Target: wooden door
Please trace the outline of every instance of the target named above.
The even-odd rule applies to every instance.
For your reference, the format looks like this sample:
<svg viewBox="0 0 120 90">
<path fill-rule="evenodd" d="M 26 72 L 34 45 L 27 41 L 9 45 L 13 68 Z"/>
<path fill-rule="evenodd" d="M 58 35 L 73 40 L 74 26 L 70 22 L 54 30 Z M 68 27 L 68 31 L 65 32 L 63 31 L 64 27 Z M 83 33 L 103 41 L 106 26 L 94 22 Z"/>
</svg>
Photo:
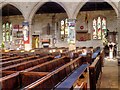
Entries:
<svg viewBox="0 0 120 90">
<path fill-rule="evenodd" d="M 34 49 L 35 48 L 39 48 L 39 35 L 32 35 L 32 48 Z"/>
</svg>

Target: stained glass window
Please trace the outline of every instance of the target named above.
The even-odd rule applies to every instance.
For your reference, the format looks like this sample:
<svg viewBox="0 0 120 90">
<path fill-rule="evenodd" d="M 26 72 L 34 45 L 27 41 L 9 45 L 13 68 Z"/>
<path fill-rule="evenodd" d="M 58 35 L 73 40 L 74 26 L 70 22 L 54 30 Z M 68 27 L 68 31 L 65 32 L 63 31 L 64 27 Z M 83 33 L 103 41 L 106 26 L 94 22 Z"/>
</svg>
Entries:
<svg viewBox="0 0 120 90">
<path fill-rule="evenodd" d="M 104 17 L 102 20 L 102 35 L 104 38 L 107 33 L 106 23 L 106 19 Z"/>
<path fill-rule="evenodd" d="M 101 18 L 99 16 L 97 19 L 97 27 L 98 35 L 98 39 L 102 39 L 102 35 L 101 28 Z"/>
<path fill-rule="evenodd" d="M 5 24 L 3 24 L 3 33 L 2 31 L 3 35 L 3 41 L 5 41 Z"/>
<path fill-rule="evenodd" d="M 96 19 L 94 19 L 93 22 L 93 39 L 97 39 L 97 32 L 96 23 Z"/>
<path fill-rule="evenodd" d="M 98 17 L 94 19 L 93 20 L 93 39 L 100 39 L 104 38 L 107 32 L 106 23 L 106 19 L 102 17 Z"/>
<path fill-rule="evenodd" d="M 12 22 L 10 25 L 10 41 L 12 41 L 12 28 L 13 30 L 12 26 Z"/>
<path fill-rule="evenodd" d="M 68 19 L 63 19 L 65 20 L 61 20 L 61 39 L 63 40 L 68 37 Z"/>
<path fill-rule="evenodd" d="M 3 27 L 3 39 L 4 43 L 6 40 L 7 42 L 12 41 L 12 24 L 8 22 L 6 23 L 4 23 L 2 29 Z"/>
</svg>

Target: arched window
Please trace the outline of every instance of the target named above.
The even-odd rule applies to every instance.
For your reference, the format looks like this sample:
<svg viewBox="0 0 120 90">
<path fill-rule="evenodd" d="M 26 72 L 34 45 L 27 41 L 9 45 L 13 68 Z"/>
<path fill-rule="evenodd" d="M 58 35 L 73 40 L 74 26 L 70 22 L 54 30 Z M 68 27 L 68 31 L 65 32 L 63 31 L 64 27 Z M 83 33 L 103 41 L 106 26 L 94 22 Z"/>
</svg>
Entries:
<svg viewBox="0 0 120 90">
<path fill-rule="evenodd" d="M 106 24 L 107 26 L 106 22 L 106 18 L 102 17 L 99 16 L 99 17 L 93 19 L 93 39 L 103 39 L 107 33 L 107 29 Z"/>
<path fill-rule="evenodd" d="M 6 42 L 12 41 L 12 23 L 8 22 L 2 24 L 3 36 L 3 41 Z"/>
<path fill-rule="evenodd" d="M 61 20 L 61 39 L 63 40 L 68 37 L 68 19 L 63 19 L 65 20 Z"/>
</svg>

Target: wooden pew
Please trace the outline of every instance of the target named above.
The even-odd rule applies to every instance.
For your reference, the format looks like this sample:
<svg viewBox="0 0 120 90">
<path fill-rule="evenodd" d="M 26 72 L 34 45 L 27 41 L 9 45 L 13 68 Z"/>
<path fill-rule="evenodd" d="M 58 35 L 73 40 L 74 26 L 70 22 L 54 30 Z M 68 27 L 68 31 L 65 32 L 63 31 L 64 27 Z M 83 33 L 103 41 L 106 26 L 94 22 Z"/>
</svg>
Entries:
<svg viewBox="0 0 120 90">
<path fill-rule="evenodd" d="M 37 72 L 50 72 L 59 67 L 69 62 L 70 62 L 70 58 L 65 56 L 63 57 L 49 61 L 50 62 L 46 62 L 42 64 L 38 65 L 35 66 L 24 70 L 25 72 L 28 71 L 26 72 L 30 71 L 34 72 L 32 71 Z"/>
<path fill-rule="evenodd" d="M 73 88 L 78 85 L 77 84 L 76 82 L 79 81 L 77 80 L 81 78 L 80 77 L 85 71 L 89 65 L 90 64 L 83 64 L 80 66 L 68 77 L 55 88 L 55 90 L 63 89 L 68 90 L 70 90 L 75 89 Z M 87 90 L 87 89 L 85 86 L 86 90 Z M 81 83 L 81 85 L 82 85 L 82 84 Z M 83 85 L 84 85 L 84 84 L 83 83 Z M 80 87 L 79 86 L 79 88 L 80 88 Z"/>
<path fill-rule="evenodd" d="M 0 82 L 2 84 L 2 90 L 5 90 L 8 89 L 8 90 L 13 90 L 13 89 L 16 89 L 19 88 L 21 86 L 21 82 L 24 82 L 24 81 L 21 81 L 21 78 L 20 78 L 21 76 L 19 75 L 19 72 L 21 72 L 21 71 L 15 72 L 15 71 L 3 71 L 5 73 L 4 76 L 2 78 L 0 78 Z M 45 57 L 41 59 L 42 62 L 41 63 L 44 63 L 44 61 L 46 59 L 46 61 L 52 60 L 50 58 L 53 58 L 53 57 L 47 56 L 47 58 Z M 10 85 L 9 88 L 5 86 L 9 84 Z M 42 76 L 46 74 L 44 73 L 41 74 Z M 23 83 L 23 85 L 25 84 Z M 8 83 L 11 83 L 11 84 Z M 35 74 L 35 73 L 34 74 Z M 47 74 L 47 73 L 46 73 Z M 25 74 L 26 75 L 26 74 Z M 26 83 L 25 83 L 26 84 Z"/>
<path fill-rule="evenodd" d="M 22 58 L 22 57 L 19 59 L 14 60 L 10 61 L 12 60 L 9 61 L 0 63 L 1 66 L 2 64 L 2 67 L 6 67 L 12 65 L 24 62 L 36 59 L 39 57 L 37 56 L 30 56 L 26 57 Z"/>
<path fill-rule="evenodd" d="M 79 61 L 73 63 L 70 65 L 69 65 L 68 64 L 62 66 L 59 68 L 56 68 L 55 73 L 53 70 L 54 74 L 53 73 L 49 74 L 51 73 L 46 72 L 48 73 L 45 75 L 49 76 L 50 74 L 51 76 L 49 78 L 47 82 L 42 82 L 42 86 L 41 85 L 40 87 L 38 82 L 37 86 L 38 84 L 37 88 L 35 83 L 34 86 L 35 84 L 35 87 L 31 87 L 34 88 L 35 88 L 39 90 L 39 89 L 42 90 L 42 88 L 43 86 L 43 89 L 46 89 L 45 87 L 47 87 L 46 85 L 48 85 L 48 88 L 47 88 L 49 90 L 52 86 L 52 88 L 57 84 L 66 78 L 66 76 L 69 76 L 71 72 L 72 73 L 75 69 L 77 69 L 80 64 L 81 66 L 82 61 L 81 61 L 77 60 Z M 43 76 L 44 77 L 40 78 L 34 79 L 34 75 L 33 75 L 34 73 L 35 75 L 36 77 L 38 73 L 39 73 L 40 72 L 35 72 L 26 73 L 24 72 L 25 70 L 24 71 L 23 69 L 23 73 L 17 76 L 14 74 L 10 74 L 10 75 L 8 74 L 6 78 L 4 76 L 3 83 L 2 81 L 4 87 L 8 84 L 8 81 L 12 82 L 11 79 L 13 79 L 13 82 L 16 82 L 15 87 L 12 87 L 16 89 L 22 88 L 25 89 L 27 88 L 23 88 L 27 85 L 30 86 L 27 84 L 29 84 L 37 80 L 39 81 L 40 79 L 44 80 L 43 78 L 47 76 Z M 60 65 L 64 63 L 62 62 L 52 62 L 54 63 L 50 64 L 52 66 L 47 66 L 47 65 L 43 67 L 42 68 L 44 72 L 44 68 L 51 68 L 53 66 L 54 66 L 53 69 L 54 68 L 58 65 L 55 63 L 59 63 Z M 29 77 L 33 78 L 33 81 L 29 83 L 29 82 L 24 83 L 23 80 L 25 80 L 26 78 L 26 81 L 28 77 L 29 79 Z M 10 84 L 11 86 L 9 87 L 13 88 L 11 87 L 14 86 Z M 60 69 L 64 66 L 65 66 L 64 68 Z M 3 88 L 3 90 L 6 89 L 6 88 Z M 70 63 L 74 61 L 74 60 L 70 62 Z M 17 77 L 17 79 L 14 78 Z M 66 65 L 68 65 L 69 66 L 66 66 Z M 38 69 L 40 68 L 35 68 Z M 35 70 L 38 71 L 40 70 Z M 27 89 L 29 90 L 28 87 Z M 10 90 L 11 90 L 11 89 L 7 89 Z M 37 74 L 35 74 L 35 73 L 37 73 Z M 53 74 L 52 76 L 51 74 L 52 74 Z M 13 77 L 14 76 L 16 77 Z M 21 77 L 23 78 L 20 78 Z M 17 81 L 14 81 L 15 80 Z"/>
<path fill-rule="evenodd" d="M 12 71 L 4 71 L 4 74 L 9 74 L 11 75 L 9 75 L 6 77 L 0 78 L 0 82 L 2 86 L 2 88 L 1 86 L 2 90 L 16 90 L 30 84 L 31 83 L 39 79 L 48 74 L 48 72 L 38 72 L 40 73 L 36 72 L 20 72 L 13 73 L 14 72 Z M 10 74 L 12 73 L 14 74 Z"/>
<path fill-rule="evenodd" d="M 1 71 L 0 73 L 2 76 L 3 77 L 4 77 L 11 74 L 16 73 L 16 71 Z"/>
<path fill-rule="evenodd" d="M 40 79 L 39 79 L 36 81 L 21 89 L 24 90 L 49 90 L 53 88 L 55 87 L 53 86 L 55 86 L 60 82 L 66 78 L 68 75 L 69 77 L 69 74 L 79 67 L 81 64 L 82 66 L 82 61 L 80 59 L 82 58 L 80 57 L 64 65 L 57 69 L 45 76 Z"/>
<path fill-rule="evenodd" d="M 14 57 L 10 57 L 2 59 L 0 61 L 4 62 L 9 61 L 11 61 L 16 59 L 23 58 L 20 56 L 16 56 Z"/>
<path fill-rule="evenodd" d="M 80 78 L 79 74 L 80 76 L 85 70 L 86 67 L 87 69 L 88 65 L 87 63 L 86 66 L 83 70 L 83 68 L 81 68 L 82 66 L 79 67 L 75 72 L 74 74 L 74 72 L 66 79 L 60 84 L 59 84 L 55 90 L 63 89 L 68 90 L 72 90 L 74 87 L 76 83 L 74 82 L 76 81 L 78 81 L 76 80 Z M 93 71 L 95 76 L 89 78 L 93 80 L 95 78 L 96 80 L 96 76 L 98 80 L 100 73 L 101 75 L 102 70 L 102 66 L 103 62 L 102 64 L 104 56 L 104 51 L 101 51 L 100 54 L 100 56 L 97 56 L 96 54 L 96 58 L 92 64 L 89 68 L 90 68 L 90 74 L 91 72 L 91 68 L 93 68 L 92 65 L 93 65 L 97 68 L 94 68 L 94 72 L 92 69 L 92 74 L 93 76 Z M 86 84 L 81 84 L 81 86 L 79 88 L 84 88 L 82 89 L 87 90 Z M 99 61 L 97 61 L 95 60 L 99 57 L 100 58 Z M 95 90 L 95 89 L 90 87 L 91 90 Z M 89 83 L 93 85 L 94 83 L 93 82 Z M 82 72 L 82 73 L 80 72 L 81 70 Z M 78 86 L 76 87 L 78 88 Z"/>
<path fill-rule="evenodd" d="M 11 74 L 7 76 L 0 78 L 0 82 L 2 87 L 2 90 L 13 90 L 17 88 L 18 88 L 19 84 L 20 86 L 19 77 L 19 73 L 15 73 Z"/>
<path fill-rule="evenodd" d="M 10 84 L 12 85 L 8 88 L 11 88 L 7 90 L 10 90 L 14 88 L 17 89 L 17 88 L 22 87 L 29 84 L 31 82 L 36 81 L 34 80 L 38 79 L 43 76 L 48 74 L 48 72 L 39 72 L 41 73 L 35 72 L 30 72 L 28 73 L 25 71 L 26 72 L 22 71 L 24 72 L 20 71 L 21 74 L 19 76 L 18 72 L 19 73 L 18 71 L 17 74 L 15 73 L 5 76 L 7 77 L 2 77 L 4 78 L 3 81 L 1 77 L 0 80 L 0 81 L 3 85 L 3 88 L 1 89 L 6 90 L 5 84 L 6 85 L 9 83 L 13 82 L 13 84 Z M 15 82 L 16 82 L 15 87 L 13 85 L 14 83 Z M 12 80 L 13 78 L 13 81 Z"/>
<path fill-rule="evenodd" d="M 94 61 L 89 67 L 89 76 L 90 86 L 90 90 L 96 90 L 96 86 L 97 82 L 100 77 L 102 73 L 102 65 L 103 65 L 102 61 L 103 61 L 100 55 L 98 56 L 97 57 Z"/>
<path fill-rule="evenodd" d="M 50 72 L 20 72 L 20 81 L 21 81 L 20 85 L 21 83 L 20 87 L 24 87 L 32 83 L 33 82 L 34 82 L 39 79 L 48 74 Z"/>
<path fill-rule="evenodd" d="M 35 50 L 34 54 L 39 56 L 42 57 L 48 55 L 56 56 L 59 55 L 60 51 L 58 48 L 49 48 L 47 49 L 41 49 Z M 50 53 L 50 51 L 51 51 L 51 52 Z"/>
<path fill-rule="evenodd" d="M 40 64 L 45 63 L 43 62 L 51 61 L 51 58 L 53 61 L 53 57 L 51 56 L 47 56 L 42 58 L 39 60 L 39 65 Z M 34 65 L 38 64 L 38 63 L 35 62 L 31 65 L 36 66 Z M 1 72 L 1 73 L 5 71 L 6 70 L 2 71 Z M 23 69 L 22 71 L 24 71 Z M 26 64 L 25 65 L 26 67 Z M 24 68 L 24 67 L 23 66 L 23 68 Z M 8 71 L 9 71 L 9 70 L 8 69 Z"/>
<path fill-rule="evenodd" d="M 10 57 L 8 56 L 2 56 L 1 54 L 0 59 L 1 62 L 2 60 L 2 59 Z"/>
<path fill-rule="evenodd" d="M 87 52 L 87 55 L 81 55 L 85 58 L 83 59 L 86 63 L 87 61 L 89 64 L 93 64 L 91 63 L 94 62 L 95 58 L 99 55 L 100 55 L 101 51 L 102 50 L 98 48 L 97 50 L 96 47 L 93 53 L 91 52 Z"/>
<path fill-rule="evenodd" d="M 37 58 L 33 58 L 36 60 L 32 60 L 24 62 L 14 65 L 2 68 L 0 70 L 4 71 L 7 70 L 16 71 L 20 71 L 26 69 L 30 67 L 32 67 L 39 64 L 43 63 L 49 60 L 49 61 L 53 59 L 53 57 L 51 56 L 46 56 L 46 57 L 35 59 Z"/>
</svg>

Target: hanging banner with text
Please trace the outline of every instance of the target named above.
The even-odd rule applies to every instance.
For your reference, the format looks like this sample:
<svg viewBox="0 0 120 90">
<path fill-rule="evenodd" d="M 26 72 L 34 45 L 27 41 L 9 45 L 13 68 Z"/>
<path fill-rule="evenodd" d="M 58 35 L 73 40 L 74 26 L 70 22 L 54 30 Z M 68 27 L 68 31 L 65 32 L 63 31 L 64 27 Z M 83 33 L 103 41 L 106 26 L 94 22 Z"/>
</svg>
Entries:
<svg viewBox="0 0 120 90">
<path fill-rule="evenodd" d="M 75 34 L 76 36 L 75 28 L 76 20 L 74 19 L 68 19 L 68 43 L 71 44 L 75 44 L 76 37 Z"/>
<path fill-rule="evenodd" d="M 29 23 L 28 22 L 24 22 L 22 23 L 23 27 L 23 34 L 24 44 L 29 44 L 29 29 L 28 31 Z"/>
</svg>

